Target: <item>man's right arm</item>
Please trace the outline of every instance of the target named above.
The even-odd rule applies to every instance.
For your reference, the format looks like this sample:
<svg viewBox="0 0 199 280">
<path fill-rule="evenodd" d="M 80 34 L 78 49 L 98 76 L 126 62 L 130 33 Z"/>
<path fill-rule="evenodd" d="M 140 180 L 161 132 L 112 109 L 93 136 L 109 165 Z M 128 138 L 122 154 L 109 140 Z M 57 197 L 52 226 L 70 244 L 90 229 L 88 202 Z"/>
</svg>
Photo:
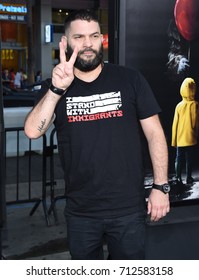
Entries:
<svg viewBox="0 0 199 280">
<path fill-rule="evenodd" d="M 54 119 L 54 112 L 56 105 L 59 100 L 61 96 L 58 95 L 54 93 L 50 90 L 48 90 L 46 94 L 44 96 L 30 112 L 25 119 L 24 130 L 24 131 L 28 138 L 34 139 L 38 138 L 44 134 L 52 123 Z"/>
<path fill-rule="evenodd" d="M 61 96 L 48 89 L 44 96 L 31 111 L 26 118 L 24 126 L 24 131 L 27 136 L 32 139 L 38 138 L 44 134 L 53 121 L 55 108 Z M 56 88 L 62 91 L 66 91 L 72 82 L 74 78 L 74 64 L 78 54 L 78 50 L 75 46 L 73 53 L 68 61 L 66 61 L 66 56 L 65 52 L 67 45 L 67 38 L 63 35 L 59 44 L 60 56 L 60 63 L 53 69 L 52 76 L 52 85 Z"/>
</svg>

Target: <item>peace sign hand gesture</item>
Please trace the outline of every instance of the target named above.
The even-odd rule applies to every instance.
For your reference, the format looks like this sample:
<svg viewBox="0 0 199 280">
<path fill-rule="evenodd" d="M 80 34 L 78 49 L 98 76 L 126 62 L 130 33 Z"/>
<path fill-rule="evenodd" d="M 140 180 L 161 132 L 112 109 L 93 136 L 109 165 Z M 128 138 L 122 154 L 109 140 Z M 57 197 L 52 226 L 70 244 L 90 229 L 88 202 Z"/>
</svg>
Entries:
<svg viewBox="0 0 199 280">
<path fill-rule="evenodd" d="M 60 56 L 60 63 L 54 67 L 52 74 L 52 84 L 56 87 L 64 90 L 68 88 L 72 82 L 74 78 L 74 64 L 76 60 L 78 52 L 78 48 L 76 46 L 73 53 L 69 61 L 66 61 L 66 58 L 65 51 L 67 47 L 67 38 L 64 36 L 63 35 L 59 44 Z"/>
</svg>

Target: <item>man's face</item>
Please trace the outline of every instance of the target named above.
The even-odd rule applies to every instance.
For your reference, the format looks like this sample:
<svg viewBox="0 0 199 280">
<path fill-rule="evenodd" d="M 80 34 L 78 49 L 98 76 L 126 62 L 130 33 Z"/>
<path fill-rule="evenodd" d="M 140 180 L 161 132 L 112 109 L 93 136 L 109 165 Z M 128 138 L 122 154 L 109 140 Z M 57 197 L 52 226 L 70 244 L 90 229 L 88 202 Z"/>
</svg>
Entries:
<svg viewBox="0 0 199 280">
<path fill-rule="evenodd" d="M 76 45 L 79 50 L 78 55 L 74 66 L 81 71 L 86 72 L 93 70 L 102 62 L 103 58 L 103 47 L 102 42 L 103 38 L 100 32 L 100 28 L 97 22 L 91 21 L 90 22 L 83 20 L 76 20 L 71 23 L 71 25 L 67 35 L 66 33 L 67 39 L 67 57 L 70 58 Z"/>
</svg>

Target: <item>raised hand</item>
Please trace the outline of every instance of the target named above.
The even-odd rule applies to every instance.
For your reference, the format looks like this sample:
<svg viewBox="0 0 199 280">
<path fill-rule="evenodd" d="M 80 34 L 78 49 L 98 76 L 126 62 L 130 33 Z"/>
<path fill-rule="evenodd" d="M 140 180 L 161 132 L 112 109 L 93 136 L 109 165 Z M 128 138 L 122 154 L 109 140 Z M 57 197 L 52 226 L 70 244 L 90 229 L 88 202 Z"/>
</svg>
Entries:
<svg viewBox="0 0 199 280">
<path fill-rule="evenodd" d="M 52 84 L 56 87 L 62 89 L 67 89 L 70 85 L 72 82 L 74 78 L 74 64 L 76 60 L 78 52 L 78 48 L 76 46 L 73 53 L 69 61 L 66 61 L 66 58 L 65 51 L 67 47 L 67 38 L 64 36 L 63 35 L 59 44 L 60 56 L 60 63 L 53 69 L 52 76 Z"/>
</svg>

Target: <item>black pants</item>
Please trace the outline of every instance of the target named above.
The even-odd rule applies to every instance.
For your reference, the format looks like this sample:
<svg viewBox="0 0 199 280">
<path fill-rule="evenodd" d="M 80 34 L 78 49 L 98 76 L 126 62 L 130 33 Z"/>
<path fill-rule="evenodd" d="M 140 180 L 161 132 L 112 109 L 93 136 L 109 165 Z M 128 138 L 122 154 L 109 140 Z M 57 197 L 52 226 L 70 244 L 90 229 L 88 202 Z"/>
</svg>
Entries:
<svg viewBox="0 0 199 280">
<path fill-rule="evenodd" d="M 188 181 L 192 176 L 192 168 L 193 150 L 193 146 L 189 146 L 185 147 L 177 147 L 175 163 L 176 178 L 181 179 L 182 171 L 183 167 L 183 163 L 185 159 L 186 165 L 186 176 Z"/>
<path fill-rule="evenodd" d="M 145 257 L 145 211 L 117 218 L 107 219 L 99 219 L 75 216 L 66 216 L 67 226 L 67 234 L 70 253 L 73 260 L 97 260 L 104 259 L 103 250 L 104 239 L 106 242 L 110 259 L 117 260 L 123 260 L 144 259 Z"/>
</svg>

